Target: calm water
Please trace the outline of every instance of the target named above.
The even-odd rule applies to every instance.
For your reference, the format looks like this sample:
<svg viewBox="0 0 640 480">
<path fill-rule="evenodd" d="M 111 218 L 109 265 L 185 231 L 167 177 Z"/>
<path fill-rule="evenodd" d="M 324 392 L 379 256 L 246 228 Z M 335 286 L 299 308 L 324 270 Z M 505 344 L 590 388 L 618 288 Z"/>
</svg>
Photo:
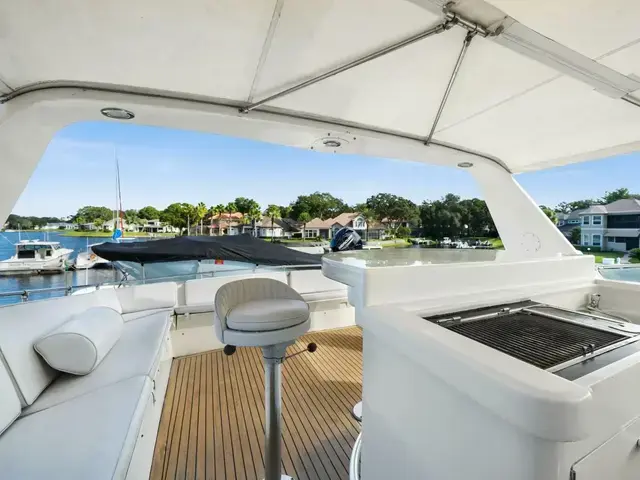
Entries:
<svg viewBox="0 0 640 480">
<path fill-rule="evenodd" d="M 72 271 L 59 274 L 7 277 L 0 276 L 0 292 L 18 291 L 56 287 L 63 287 L 67 285 L 82 285 L 117 281 L 121 279 L 121 274 L 112 268 L 102 268 L 76 272 Z M 74 260 L 78 252 L 86 251 L 88 239 L 89 244 L 100 243 L 106 241 L 112 241 L 110 237 L 99 238 L 95 237 L 66 237 L 56 233 L 47 233 L 47 240 L 60 242 L 63 247 L 73 249 L 74 252 L 69 259 Z M 0 239 L 0 260 L 6 259 L 12 256 L 15 252 L 13 244 L 19 241 L 18 232 L 2 232 Z M 23 232 L 20 236 L 23 240 L 45 240 L 45 233 Z M 62 295 L 64 292 L 31 293 L 29 300 L 42 299 Z M 18 295 L 10 297 L 0 297 L 0 304 L 16 303 L 22 301 Z"/>
</svg>

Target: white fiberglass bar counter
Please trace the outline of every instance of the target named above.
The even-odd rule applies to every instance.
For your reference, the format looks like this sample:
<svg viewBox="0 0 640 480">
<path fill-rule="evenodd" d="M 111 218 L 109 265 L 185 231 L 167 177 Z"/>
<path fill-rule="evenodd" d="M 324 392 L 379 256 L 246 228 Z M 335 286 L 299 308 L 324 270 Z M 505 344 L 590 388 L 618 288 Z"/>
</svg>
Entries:
<svg viewBox="0 0 640 480">
<path fill-rule="evenodd" d="M 451 480 L 569 480 L 594 480 L 607 471 L 612 479 L 640 478 L 640 452 L 630 458 L 628 441 L 613 446 L 613 452 L 600 447 L 612 439 L 640 435 L 640 422 L 632 423 L 640 413 L 640 405 L 630 399 L 640 396 L 640 382 L 625 383 L 623 378 L 640 377 L 640 351 L 579 378 L 567 379 L 446 329 L 425 317 L 530 300 L 576 309 L 582 306 L 594 287 L 595 270 L 593 257 L 579 255 L 532 259 L 514 258 L 505 251 L 418 249 L 363 251 L 326 255 L 323 260 L 323 274 L 349 286 L 349 299 L 356 309 L 356 321 L 363 329 L 363 411 L 362 480 L 379 480 L 393 478 Z"/>
</svg>

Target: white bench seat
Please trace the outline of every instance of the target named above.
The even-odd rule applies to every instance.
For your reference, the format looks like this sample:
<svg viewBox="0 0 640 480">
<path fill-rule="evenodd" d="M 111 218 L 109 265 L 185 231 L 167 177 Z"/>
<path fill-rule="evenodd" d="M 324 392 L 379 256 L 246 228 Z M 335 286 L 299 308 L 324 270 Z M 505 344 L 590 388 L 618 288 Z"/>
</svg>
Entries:
<svg viewBox="0 0 640 480">
<path fill-rule="evenodd" d="M 150 380 L 154 380 L 163 351 L 163 343 L 170 328 L 171 320 L 167 312 L 160 312 L 149 316 L 125 323 L 120 339 L 94 372 L 85 376 L 62 374 L 41 394 L 33 404 L 25 408 L 22 412 L 22 416 L 31 415 L 92 391 L 123 380 L 137 376 L 147 376 Z"/>
<path fill-rule="evenodd" d="M 152 383 L 147 376 L 137 376 L 93 391 L 37 413 L 18 419 L 0 437 L 0 469 L 2 479 L 59 479 L 108 480 L 125 478 L 142 422 L 145 406 L 151 394 Z"/>
<path fill-rule="evenodd" d="M 212 300 L 210 303 L 201 303 L 190 305 L 182 305 L 175 308 L 175 312 L 177 315 L 192 314 L 206 313 L 210 313 L 214 311 L 214 304 Z"/>
<path fill-rule="evenodd" d="M 300 294 L 307 303 L 319 302 L 330 301 L 347 301 L 348 295 L 346 289 L 340 289 L 338 290 L 333 290 L 313 292 L 304 293 Z"/>
<path fill-rule="evenodd" d="M 136 479 L 148 478 L 153 450 L 169 375 L 169 363 L 172 353 L 169 331 L 177 296 L 177 284 L 170 283 L 144 285 L 119 289 L 104 289 L 86 294 L 0 307 L 0 479 L 60 479 L 69 480 Z M 64 375 L 50 368 L 36 352 L 33 345 L 41 337 L 64 323 L 72 316 L 96 306 L 108 307 L 125 316 L 122 333 L 117 341 L 93 372 L 83 376 Z"/>
</svg>

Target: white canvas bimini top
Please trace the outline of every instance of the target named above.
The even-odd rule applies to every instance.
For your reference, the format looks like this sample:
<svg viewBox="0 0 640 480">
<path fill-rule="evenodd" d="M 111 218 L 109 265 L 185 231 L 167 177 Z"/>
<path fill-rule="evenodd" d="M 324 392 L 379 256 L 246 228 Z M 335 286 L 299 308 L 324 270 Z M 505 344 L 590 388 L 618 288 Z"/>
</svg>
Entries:
<svg viewBox="0 0 640 480">
<path fill-rule="evenodd" d="M 85 0 L 0 0 L 0 147 L 0 158 L 39 159 L 52 134 L 69 123 L 85 120 L 107 120 L 99 111 L 111 107 L 124 108 L 136 114 L 130 122 L 215 132 L 324 151 L 337 151 L 453 165 L 468 160 L 468 152 L 479 154 L 515 173 L 637 150 L 640 139 L 640 45 L 640 3 L 636 0 L 458 0 L 445 8 L 443 0 L 193 0 L 182 4 L 168 0 L 109 1 Z M 421 33 L 426 37 L 287 95 L 279 96 L 245 114 L 237 110 Z M 480 31 L 469 43 L 429 145 L 425 145 L 468 32 Z"/>
</svg>

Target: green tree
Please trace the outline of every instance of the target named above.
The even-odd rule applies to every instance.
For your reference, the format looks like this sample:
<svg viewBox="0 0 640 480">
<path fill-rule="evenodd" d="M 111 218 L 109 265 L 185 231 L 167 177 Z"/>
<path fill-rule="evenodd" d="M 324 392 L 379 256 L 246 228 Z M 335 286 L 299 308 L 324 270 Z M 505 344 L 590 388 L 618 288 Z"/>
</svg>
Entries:
<svg viewBox="0 0 640 480">
<path fill-rule="evenodd" d="M 203 222 L 208 210 L 206 206 L 203 202 L 199 202 L 195 207 L 194 212 L 194 223 L 200 223 L 200 234 L 202 234 L 203 230 Z"/>
<path fill-rule="evenodd" d="M 282 218 L 290 218 L 292 217 L 293 207 L 290 205 L 286 206 L 279 206 L 281 217 Z"/>
<path fill-rule="evenodd" d="M 581 236 L 581 228 L 579 227 L 575 227 L 571 230 L 570 234 L 571 234 L 570 240 L 573 245 L 578 245 L 580 244 Z"/>
<path fill-rule="evenodd" d="M 211 219 L 211 224 L 213 224 L 213 220 L 217 218 L 218 226 L 218 235 L 221 235 L 221 220 L 222 216 L 224 213 L 225 209 L 224 205 L 220 204 L 218 204 L 218 205 L 210 207 L 209 212 L 208 212 Z"/>
<path fill-rule="evenodd" d="M 401 226 L 396 229 L 395 233 L 398 238 L 407 238 L 410 236 L 411 230 L 409 227 Z"/>
<path fill-rule="evenodd" d="M 462 212 L 459 206 L 459 197 L 449 194 L 439 200 L 430 202 L 426 201 L 420 206 L 420 218 L 423 229 L 423 236 L 438 239 L 446 237 L 455 238 L 460 236 L 463 230 Z"/>
<path fill-rule="evenodd" d="M 83 217 L 86 221 L 86 223 L 94 222 L 98 219 L 105 221 L 113 219 L 114 211 L 106 207 L 88 206 L 84 206 L 78 210 L 74 217 Z"/>
<path fill-rule="evenodd" d="M 190 220 L 190 215 L 192 212 L 193 206 L 187 203 L 173 203 L 160 213 L 160 220 L 178 229 L 182 235 L 184 229 L 188 227 Z"/>
<path fill-rule="evenodd" d="M 465 235 L 483 237 L 486 236 L 497 236 L 497 231 L 485 201 L 477 198 L 459 200 L 456 208 L 460 215 L 460 221 Z"/>
<path fill-rule="evenodd" d="M 82 216 L 77 216 L 77 214 L 73 220 L 73 223 L 79 226 L 84 224 L 88 223 L 84 217 Z"/>
<path fill-rule="evenodd" d="M 254 237 L 257 237 L 257 233 L 256 231 L 257 227 L 257 223 L 262 217 L 262 213 L 260 207 L 256 202 L 246 214 L 246 218 L 251 222 L 253 234 Z"/>
<path fill-rule="evenodd" d="M 379 222 L 384 223 L 393 232 L 401 223 L 408 222 L 415 222 L 419 217 L 419 209 L 414 203 L 407 199 L 402 197 L 387 193 L 380 193 L 370 197 L 366 200 L 366 208 L 374 212 L 376 218 Z"/>
<path fill-rule="evenodd" d="M 255 200 L 244 197 L 238 197 L 233 202 L 236 207 L 238 212 L 242 213 L 243 217 L 241 222 L 246 225 L 250 223 L 252 224 L 253 235 L 256 236 L 256 226 L 257 222 L 261 217 L 261 209 L 259 204 Z"/>
<path fill-rule="evenodd" d="M 140 218 L 137 210 L 133 209 L 132 209 L 125 210 L 124 215 L 125 220 L 128 224 L 137 223 L 140 221 Z"/>
<path fill-rule="evenodd" d="M 355 208 L 358 213 L 363 217 L 366 223 L 366 229 L 365 233 L 366 241 L 369 241 L 369 233 L 370 225 L 376 218 L 376 213 L 372 209 L 368 207 L 366 203 L 361 204 L 357 204 Z"/>
<path fill-rule="evenodd" d="M 608 190 L 605 194 L 601 200 L 601 203 L 608 204 L 614 202 L 618 200 L 632 198 L 640 198 L 640 195 L 630 193 L 629 189 L 622 187 L 610 192 Z"/>
<path fill-rule="evenodd" d="M 552 222 L 556 226 L 558 222 L 558 218 L 556 212 L 548 207 L 541 205 L 540 208 L 545 214 Z"/>
<path fill-rule="evenodd" d="M 554 210 L 559 213 L 563 213 L 568 214 L 576 210 L 584 209 L 589 207 L 600 202 L 592 199 L 586 199 L 584 200 L 580 200 L 569 202 L 562 202 L 557 205 Z"/>
<path fill-rule="evenodd" d="M 271 241 L 274 242 L 274 238 L 275 234 L 274 235 L 276 225 L 274 220 L 281 218 L 281 214 L 279 206 L 273 204 L 269 204 L 264 214 L 271 218 L 271 224 L 272 236 Z"/>
<path fill-rule="evenodd" d="M 231 233 L 230 232 L 230 228 L 232 219 L 232 215 L 238 211 L 237 207 L 234 202 L 229 202 L 225 207 L 225 212 L 227 215 L 227 234 Z"/>
<path fill-rule="evenodd" d="M 146 206 L 139 210 L 137 214 L 139 218 L 149 220 L 159 219 L 161 214 L 159 210 L 152 206 Z"/>
<path fill-rule="evenodd" d="M 342 200 L 328 193 L 315 192 L 309 195 L 301 195 L 291 205 L 291 210 L 288 215 L 292 218 L 298 218 L 302 212 L 307 212 L 314 218 L 318 217 L 322 219 L 332 218 L 349 210 L 348 205 Z"/>
<path fill-rule="evenodd" d="M 102 218 L 98 218 L 93 221 L 95 222 L 93 222 L 97 229 L 101 229 L 103 225 L 105 222 Z"/>
<path fill-rule="evenodd" d="M 307 212 L 302 212 L 298 217 L 298 222 L 302 223 L 303 225 L 302 236 L 302 240 L 304 241 L 306 237 L 305 238 L 306 227 L 307 223 L 311 221 L 312 220 L 311 215 Z"/>
<path fill-rule="evenodd" d="M 246 215 L 250 213 L 250 211 L 257 209 L 260 210 L 260 205 L 254 200 L 249 198 L 243 197 L 238 197 L 232 202 L 235 206 L 237 210 L 236 211 Z"/>
</svg>

